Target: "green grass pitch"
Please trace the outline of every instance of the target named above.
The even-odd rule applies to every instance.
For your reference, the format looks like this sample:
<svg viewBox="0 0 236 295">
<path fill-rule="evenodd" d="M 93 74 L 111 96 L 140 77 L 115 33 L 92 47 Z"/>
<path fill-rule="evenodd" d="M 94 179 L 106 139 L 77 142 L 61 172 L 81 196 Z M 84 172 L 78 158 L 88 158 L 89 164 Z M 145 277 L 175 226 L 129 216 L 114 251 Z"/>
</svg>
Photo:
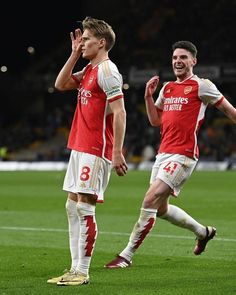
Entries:
<svg viewBox="0 0 236 295">
<path fill-rule="evenodd" d="M 177 199 L 172 198 L 171 203 L 183 208 L 200 222 L 206 225 L 213 225 L 217 228 L 218 234 L 215 240 L 209 242 L 207 250 L 200 256 L 196 256 L 192 253 L 195 242 L 195 237 L 191 232 L 177 227 L 165 221 L 158 219 L 152 232 L 135 254 L 132 268 L 111 270 L 105 269 L 103 265 L 113 259 L 115 255 L 121 251 L 128 241 L 129 235 L 139 215 L 139 211 L 143 196 L 148 186 L 150 172 L 131 171 L 124 177 L 119 177 L 113 174 L 108 188 L 106 192 L 105 203 L 97 205 L 97 220 L 99 233 L 91 265 L 90 275 L 91 281 L 90 285 L 67 287 L 46 284 L 46 280 L 51 276 L 60 275 L 62 271 L 70 266 L 66 212 L 65 207 L 66 193 L 62 191 L 62 183 L 65 172 L 0 172 L 0 295 L 81 294 L 95 294 L 150 295 L 154 294 L 163 295 L 219 295 L 236 294 L 236 171 L 216 172 L 194 172 Z"/>
</svg>

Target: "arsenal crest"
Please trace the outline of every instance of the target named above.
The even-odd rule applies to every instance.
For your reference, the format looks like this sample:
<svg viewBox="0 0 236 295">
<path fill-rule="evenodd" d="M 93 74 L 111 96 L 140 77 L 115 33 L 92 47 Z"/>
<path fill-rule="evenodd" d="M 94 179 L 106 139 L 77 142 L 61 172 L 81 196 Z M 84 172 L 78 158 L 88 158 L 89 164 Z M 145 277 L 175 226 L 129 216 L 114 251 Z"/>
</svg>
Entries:
<svg viewBox="0 0 236 295">
<path fill-rule="evenodd" d="M 192 90 L 192 86 L 186 86 L 184 89 L 184 93 L 185 95 L 189 94 Z"/>
</svg>

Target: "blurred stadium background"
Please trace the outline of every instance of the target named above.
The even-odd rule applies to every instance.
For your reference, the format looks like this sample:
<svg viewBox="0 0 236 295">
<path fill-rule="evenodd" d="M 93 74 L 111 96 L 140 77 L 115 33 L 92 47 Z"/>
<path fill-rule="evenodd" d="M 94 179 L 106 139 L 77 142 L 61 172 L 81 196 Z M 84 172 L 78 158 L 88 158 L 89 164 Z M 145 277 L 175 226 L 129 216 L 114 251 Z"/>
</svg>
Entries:
<svg viewBox="0 0 236 295">
<path fill-rule="evenodd" d="M 124 150 L 127 161 L 135 167 L 144 161 L 152 161 L 159 143 L 159 130 L 150 126 L 146 116 L 143 98 L 145 83 L 154 74 L 160 75 L 161 83 L 173 78 L 171 67 L 171 44 L 178 40 L 191 40 L 198 48 L 198 64 L 195 71 L 200 77 L 208 78 L 213 81 L 234 106 L 236 105 L 235 85 L 236 79 L 236 58 L 234 45 L 236 21 L 236 0 L 222 1 L 203 0 L 191 2 L 183 0 L 157 0 L 141 1 L 135 0 L 109 1 L 101 0 L 99 1 L 70 1 L 67 6 L 57 3 L 55 7 L 40 3 L 16 3 L 13 11 L 10 2 L 6 7 L 1 19 L 1 35 L 0 78 L 1 96 L 0 119 L 0 158 L 2 162 L 17 161 L 67 161 L 69 152 L 66 148 L 67 138 L 76 102 L 76 92 L 60 93 L 54 89 L 55 78 L 69 55 L 71 47 L 69 32 L 75 29 L 77 25 L 76 21 L 81 20 L 88 15 L 105 20 L 111 24 L 117 34 L 117 42 L 110 54 L 111 59 L 117 64 L 124 78 L 124 90 L 127 113 L 127 131 Z M 201 154 L 200 160 L 226 163 L 226 168 L 236 167 L 236 127 L 214 108 L 209 108 L 199 139 Z M 86 61 L 79 61 L 78 68 L 84 65 Z"/>
</svg>

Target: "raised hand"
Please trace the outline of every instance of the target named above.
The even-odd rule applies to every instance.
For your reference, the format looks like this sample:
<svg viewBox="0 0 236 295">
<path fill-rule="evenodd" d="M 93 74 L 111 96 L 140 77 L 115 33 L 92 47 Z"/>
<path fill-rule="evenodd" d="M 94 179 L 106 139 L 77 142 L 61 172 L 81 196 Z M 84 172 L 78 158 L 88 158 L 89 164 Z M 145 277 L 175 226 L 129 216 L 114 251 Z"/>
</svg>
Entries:
<svg viewBox="0 0 236 295">
<path fill-rule="evenodd" d="M 80 54 L 82 49 L 82 33 L 80 29 L 78 29 L 80 28 L 76 29 L 74 33 L 72 31 L 70 34 L 72 45 L 72 51 L 76 52 Z"/>
<path fill-rule="evenodd" d="M 156 90 L 157 87 L 159 82 L 159 76 L 155 76 L 153 77 L 146 83 L 145 94 L 145 98 L 150 97 L 151 97 Z"/>
</svg>

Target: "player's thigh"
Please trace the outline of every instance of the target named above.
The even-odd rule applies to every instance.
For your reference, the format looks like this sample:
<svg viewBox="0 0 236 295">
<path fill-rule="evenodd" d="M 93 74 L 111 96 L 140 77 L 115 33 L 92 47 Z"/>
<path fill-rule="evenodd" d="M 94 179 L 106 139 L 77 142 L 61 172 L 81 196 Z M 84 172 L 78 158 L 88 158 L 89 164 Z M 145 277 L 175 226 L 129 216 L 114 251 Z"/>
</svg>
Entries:
<svg viewBox="0 0 236 295">
<path fill-rule="evenodd" d="M 99 157 L 90 154 L 73 151 L 72 150 L 67 170 L 64 181 L 63 189 L 74 193 L 91 194 L 98 194 L 100 190 L 105 190 L 109 181 L 111 169 L 111 164 Z"/>
<path fill-rule="evenodd" d="M 183 155 L 173 154 L 164 154 L 157 157 L 156 161 L 153 167 L 151 178 L 151 182 L 153 182 L 157 179 L 160 179 L 168 185 L 171 189 L 171 194 L 177 196 L 179 193 L 183 185 L 192 173 L 196 165 L 196 161 Z"/>
</svg>

